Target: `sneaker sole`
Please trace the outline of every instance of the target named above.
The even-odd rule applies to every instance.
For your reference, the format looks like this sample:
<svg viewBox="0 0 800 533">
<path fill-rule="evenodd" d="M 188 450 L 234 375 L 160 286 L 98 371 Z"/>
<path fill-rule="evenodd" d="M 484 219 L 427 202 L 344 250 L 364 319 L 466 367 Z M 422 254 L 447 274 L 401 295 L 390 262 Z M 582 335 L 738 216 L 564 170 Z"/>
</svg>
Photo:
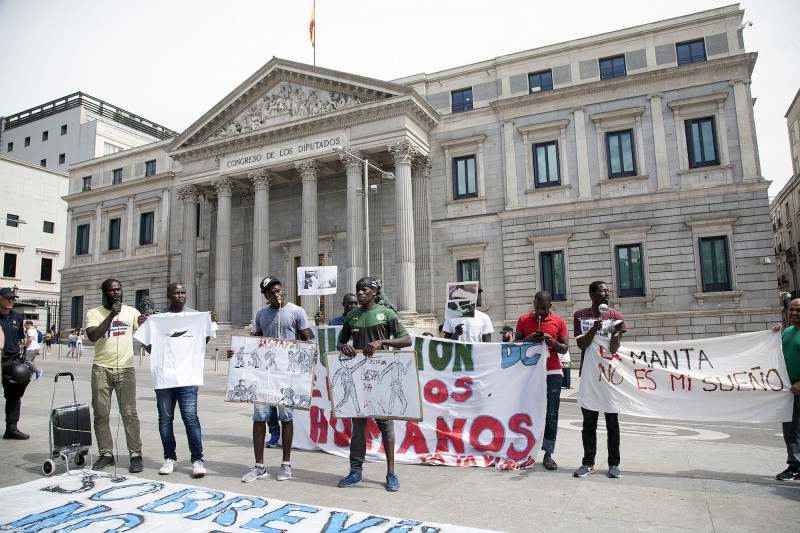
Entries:
<svg viewBox="0 0 800 533">
<path fill-rule="evenodd" d="M 243 483 L 249 483 L 254 481 L 258 479 L 262 479 L 267 478 L 269 477 L 268 473 L 265 473 L 265 474 L 257 476 L 255 478 L 247 480 L 243 479 L 242 480 Z"/>
<path fill-rule="evenodd" d="M 172 473 L 172 471 L 167 472 L 159 470 L 159 475 L 168 475 Z"/>
<path fill-rule="evenodd" d="M 285 476 L 279 476 L 281 477 L 276 477 L 276 480 L 279 481 L 285 481 L 291 479 L 291 476 L 283 477 Z"/>
<path fill-rule="evenodd" d="M 193 478 L 201 478 L 205 476 L 207 474 L 203 473 L 193 473 Z"/>
<path fill-rule="evenodd" d="M 362 480 L 359 480 L 351 483 L 343 484 L 341 482 L 337 485 L 340 487 L 344 487 L 343 488 L 352 486 L 360 482 Z"/>
</svg>

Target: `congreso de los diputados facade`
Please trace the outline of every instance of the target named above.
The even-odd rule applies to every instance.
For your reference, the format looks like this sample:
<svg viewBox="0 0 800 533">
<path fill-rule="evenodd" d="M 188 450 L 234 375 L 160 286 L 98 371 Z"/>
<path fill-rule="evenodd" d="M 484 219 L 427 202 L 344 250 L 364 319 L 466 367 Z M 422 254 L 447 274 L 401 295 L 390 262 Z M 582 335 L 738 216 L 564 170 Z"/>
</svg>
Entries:
<svg viewBox="0 0 800 533">
<path fill-rule="evenodd" d="M 412 332 L 432 331 L 443 320 L 447 282 L 478 280 L 483 291 L 479 303 L 498 330 L 531 309 L 535 293 L 543 288 L 554 295 L 554 312 L 569 321 L 574 311 L 588 305 L 588 283 L 604 279 L 612 290 L 611 305 L 625 315 L 630 338 L 642 341 L 708 337 L 764 329 L 780 320 L 766 179 L 761 175 L 750 82 L 757 55 L 744 49 L 743 10 L 733 5 L 391 81 L 273 58 L 211 109 L 197 111 L 197 121 L 175 137 L 71 165 L 68 196 L 69 230 L 61 294 L 61 330 L 81 326 L 86 310 L 101 304 L 100 281 L 111 276 L 121 280 L 129 305 L 148 295 L 161 307 L 169 282 L 180 281 L 189 289 L 189 307 L 214 310 L 229 331 L 243 330 L 265 303 L 257 284 L 267 274 L 281 278 L 288 298 L 302 305 L 311 318 L 319 311 L 327 320 L 342 313 L 341 299 L 366 274 L 382 277 L 385 291 Z M 297 295 L 297 266 L 338 266 L 338 293 L 321 298 Z"/>
</svg>

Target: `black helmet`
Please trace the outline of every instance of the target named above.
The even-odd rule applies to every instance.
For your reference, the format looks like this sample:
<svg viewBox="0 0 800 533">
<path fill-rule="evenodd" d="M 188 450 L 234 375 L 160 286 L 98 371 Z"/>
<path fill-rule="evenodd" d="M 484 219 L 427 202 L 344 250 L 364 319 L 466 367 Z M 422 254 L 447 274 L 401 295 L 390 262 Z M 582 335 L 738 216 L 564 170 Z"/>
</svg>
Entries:
<svg viewBox="0 0 800 533">
<path fill-rule="evenodd" d="M 26 385 L 31 381 L 32 373 L 30 368 L 25 364 L 21 362 L 17 362 L 7 368 L 7 375 L 10 382 L 20 385 Z"/>
</svg>

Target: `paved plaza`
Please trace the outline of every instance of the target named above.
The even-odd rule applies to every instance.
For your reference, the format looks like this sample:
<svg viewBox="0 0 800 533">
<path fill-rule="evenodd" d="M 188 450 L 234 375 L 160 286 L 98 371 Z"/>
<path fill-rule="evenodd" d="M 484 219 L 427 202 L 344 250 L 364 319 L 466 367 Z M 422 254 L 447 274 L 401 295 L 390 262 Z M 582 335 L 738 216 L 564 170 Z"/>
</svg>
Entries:
<svg viewBox="0 0 800 533">
<path fill-rule="evenodd" d="M 266 450 L 265 461 L 271 478 L 244 485 L 239 479 L 253 465 L 250 405 L 223 403 L 228 361 L 222 361 L 215 372 L 213 360 L 206 360 L 205 384 L 198 398 L 208 476 L 192 480 L 186 440 L 179 419 L 175 423 L 179 460 L 177 471 L 168 477 L 157 475 L 162 462 L 154 394 L 149 373 L 148 356 L 137 369 L 138 407 L 141 422 L 145 469 L 140 478 L 199 486 L 305 504 L 485 529 L 509 531 L 791 531 L 800 529 L 800 482 L 780 483 L 773 476 L 785 468 L 785 451 L 778 424 L 715 424 L 622 417 L 622 478 L 607 479 L 605 461 L 596 465 L 598 473 L 581 479 L 571 477 L 581 460 L 580 413 L 574 398 L 579 383 L 573 378 L 574 389 L 564 391 L 556 452 L 557 472 L 546 471 L 539 463 L 529 470 L 508 472 L 490 468 L 396 465 L 402 489 L 394 494 L 384 490 L 385 463 L 366 463 L 363 482 L 350 488 L 338 488 L 335 483 L 348 472 L 348 459 L 322 453 L 296 450 L 292 453 L 293 478 L 285 482 L 274 481 L 280 461 L 280 450 Z M 92 347 L 81 361 L 52 355 L 40 363 L 45 376 L 28 387 L 24 400 L 20 428 L 32 436 L 28 441 L 1 441 L 0 487 L 7 487 L 40 478 L 42 461 L 47 458 L 48 422 L 55 372 L 66 371 L 75 374 L 78 402 L 90 403 L 89 377 Z M 121 422 L 117 431 L 116 407 L 112 409 L 112 432 L 120 446 L 117 465 L 121 474 L 127 474 L 128 461 Z M 59 380 L 55 405 L 64 405 L 73 399 L 68 380 Z M 605 453 L 601 434 L 598 458 Z M 63 464 L 58 466 L 57 475 L 64 472 Z"/>
</svg>

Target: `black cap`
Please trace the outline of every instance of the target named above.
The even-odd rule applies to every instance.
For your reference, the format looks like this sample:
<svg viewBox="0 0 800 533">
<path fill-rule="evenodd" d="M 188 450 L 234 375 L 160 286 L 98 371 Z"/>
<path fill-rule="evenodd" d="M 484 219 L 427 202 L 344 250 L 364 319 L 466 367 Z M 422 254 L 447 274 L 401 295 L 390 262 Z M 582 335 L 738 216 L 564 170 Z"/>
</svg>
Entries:
<svg viewBox="0 0 800 533">
<path fill-rule="evenodd" d="M 509 326 L 505 326 L 501 331 L 501 333 L 509 332 L 513 332 L 513 329 Z"/>
<path fill-rule="evenodd" d="M 276 277 L 272 277 L 268 276 L 263 279 L 260 283 L 260 290 L 263 294 L 268 290 L 271 285 L 278 284 L 283 284 Z"/>
<path fill-rule="evenodd" d="M 18 296 L 14 290 L 11 288 L 5 287 L 1 289 L 0 290 L 0 297 L 13 298 L 15 299 L 19 297 Z"/>
<path fill-rule="evenodd" d="M 369 277 L 363 277 L 357 281 L 356 286 L 357 291 L 360 286 L 370 288 L 377 293 L 379 292 L 378 284 L 373 278 Z"/>
</svg>

